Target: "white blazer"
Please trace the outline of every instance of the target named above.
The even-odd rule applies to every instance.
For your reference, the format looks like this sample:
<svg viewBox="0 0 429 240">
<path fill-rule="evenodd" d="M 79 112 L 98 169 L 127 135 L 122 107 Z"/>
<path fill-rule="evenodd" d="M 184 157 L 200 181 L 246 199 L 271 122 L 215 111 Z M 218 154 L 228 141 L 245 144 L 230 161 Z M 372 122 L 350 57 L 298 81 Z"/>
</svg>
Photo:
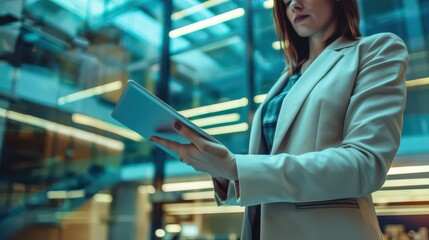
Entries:
<svg viewBox="0 0 429 240">
<path fill-rule="evenodd" d="M 251 131 L 249 154 L 243 155 L 235 155 L 239 181 L 229 183 L 228 189 L 221 188 L 215 180 L 216 200 L 218 204 L 237 205 L 246 206 L 241 239 L 251 239 L 251 225 L 253 213 L 249 211 L 248 206 L 261 204 L 261 239 L 266 240 L 286 239 L 291 240 L 365 240 L 382 239 L 381 233 L 371 197 L 371 193 L 379 189 L 385 181 L 386 175 L 398 148 L 401 134 L 406 96 L 406 86 L 404 77 L 407 66 L 408 53 L 404 42 L 392 33 L 381 33 L 354 41 L 340 37 L 327 47 L 315 60 L 303 74 L 284 99 L 279 117 L 272 150 L 269 155 L 264 148 L 261 124 L 261 110 L 264 104 L 281 90 L 288 79 L 287 74 L 281 76 L 255 114 Z"/>
</svg>

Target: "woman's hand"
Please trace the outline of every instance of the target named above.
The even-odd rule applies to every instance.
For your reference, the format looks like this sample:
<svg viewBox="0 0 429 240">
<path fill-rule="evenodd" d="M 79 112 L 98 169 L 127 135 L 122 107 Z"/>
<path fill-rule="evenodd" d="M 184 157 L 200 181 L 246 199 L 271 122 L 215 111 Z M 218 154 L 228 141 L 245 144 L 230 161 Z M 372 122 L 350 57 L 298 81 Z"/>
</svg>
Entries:
<svg viewBox="0 0 429 240">
<path fill-rule="evenodd" d="M 176 121 L 172 127 L 180 134 L 191 141 L 191 144 L 182 144 L 155 136 L 151 137 L 151 141 L 152 141 L 178 153 L 180 160 L 188 165 L 192 166 L 195 170 L 207 173 L 216 178 L 225 178 L 231 180 L 238 180 L 237 169 L 234 156 L 225 146 L 207 140 L 195 133 L 189 128 Z"/>
</svg>

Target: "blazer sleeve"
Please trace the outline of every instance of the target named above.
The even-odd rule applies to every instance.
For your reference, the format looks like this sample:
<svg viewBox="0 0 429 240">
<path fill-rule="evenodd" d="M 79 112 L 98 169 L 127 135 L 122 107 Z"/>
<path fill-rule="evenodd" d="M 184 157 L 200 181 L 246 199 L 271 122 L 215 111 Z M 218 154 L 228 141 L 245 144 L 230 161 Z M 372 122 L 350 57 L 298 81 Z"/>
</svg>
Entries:
<svg viewBox="0 0 429 240">
<path fill-rule="evenodd" d="M 369 37 L 357 47 L 360 47 L 360 65 L 351 98 L 343 100 L 349 102 L 344 121 L 344 137 L 342 143 L 338 146 L 315 152 L 310 152 L 300 155 L 294 155 L 286 153 L 275 155 L 236 155 L 236 160 L 240 189 L 240 205 L 245 206 L 276 202 L 306 202 L 348 198 L 356 198 L 366 196 L 379 189 L 384 184 L 388 170 L 399 146 L 402 128 L 406 94 L 405 74 L 407 66 L 408 53 L 405 45 L 401 39 L 393 34 L 380 34 L 373 38 Z"/>
<path fill-rule="evenodd" d="M 222 182 L 216 179 L 217 178 L 212 178 L 214 187 L 215 199 L 218 206 L 223 205 L 240 205 L 240 198 L 238 197 L 239 193 L 239 185 L 237 181 L 233 181 L 225 179 Z"/>
</svg>

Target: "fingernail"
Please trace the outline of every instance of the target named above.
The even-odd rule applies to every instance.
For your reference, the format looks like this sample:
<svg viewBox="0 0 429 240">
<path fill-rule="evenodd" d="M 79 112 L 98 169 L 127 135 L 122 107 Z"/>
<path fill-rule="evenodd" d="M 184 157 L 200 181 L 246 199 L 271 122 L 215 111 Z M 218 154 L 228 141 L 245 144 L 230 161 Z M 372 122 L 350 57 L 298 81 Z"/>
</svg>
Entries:
<svg viewBox="0 0 429 240">
<path fill-rule="evenodd" d="M 180 131 L 182 127 L 180 123 L 179 122 L 175 122 L 173 127 L 174 127 L 175 130 Z"/>
</svg>

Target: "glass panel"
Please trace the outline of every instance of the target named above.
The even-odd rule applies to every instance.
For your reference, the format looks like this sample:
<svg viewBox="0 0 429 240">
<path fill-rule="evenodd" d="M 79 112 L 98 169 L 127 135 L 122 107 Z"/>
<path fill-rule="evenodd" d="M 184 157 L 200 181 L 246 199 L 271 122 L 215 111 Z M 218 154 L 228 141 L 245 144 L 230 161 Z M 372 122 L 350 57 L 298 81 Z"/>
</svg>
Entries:
<svg viewBox="0 0 429 240">
<path fill-rule="evenodd" d="M 127 80 L 132 79 L 155 92 L 160 55 L 163 3 L 159 1 L 152 3 L 132 0 L 126 1 L 103 1 L 99 0 L 72 2 L 68 1 L 0 1 L 0 43 L 0 72 L 2 76 L 0 83 L 0 151 L 0 219 L 18 216 L 32 209 L 50 209 L 54 211 L 71 211 L 98 192 L 110 188 L 123 179 L 151 180 L 153 175 L 151 145 L 133 132 L 125 128 L 110 117 L 111 113 Z M 141 172 L 131 171 L 130 163 Z M 121 178 L 124 172 L 129 173 L 126 178 Z"/>
<path fill-rule="evenodd" d="M 260 1 L 256 4 L 254 4 L 255 11 L 254 20 L 254 34 L 255 48 L 254 52 L 255 72 L 255 97 L 253 100 L 258 104 L 262 102 L 266 94 L 278 79 L 285 68 L 286 67 L 282 51 L 280 49 L 280 42 L 276 32 L 272 13 L 273 3 L 272 1 Z"/>
<path fill-rule="evenodd" d="M 245 22 L 246 16 L 242 1 L 211 0 L 207 1 L 178 1 L 173 1 L 172 28 L 169 34 L 171 38 L 172 63 L 169 84 L 169 96 L 170 104 L 184 115 L 193 120 L 204 129 L 237 152 L 244 152 L 246 148 L 246 132 L 248 128 L 247 118 L 248 100 L 248 81 L 246 75 L 246 61 Z M 213 110 L 213 104 L 218 104 L 219 110 Z M 212 110 L 206 110 L 199 108 L 211 106 Z"/>
</svg>

